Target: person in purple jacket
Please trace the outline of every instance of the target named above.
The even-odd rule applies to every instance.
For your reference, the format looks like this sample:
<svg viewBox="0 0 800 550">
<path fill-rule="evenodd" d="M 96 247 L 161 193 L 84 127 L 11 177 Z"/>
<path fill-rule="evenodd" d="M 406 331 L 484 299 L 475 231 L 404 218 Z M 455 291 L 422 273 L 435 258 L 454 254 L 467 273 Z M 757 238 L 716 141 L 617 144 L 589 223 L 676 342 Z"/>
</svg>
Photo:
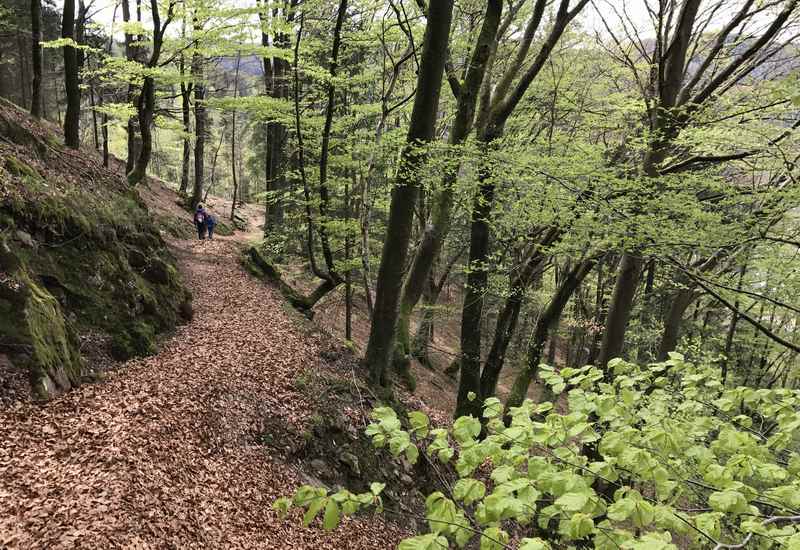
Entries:
<svg viewBox="0 0 800 550">
<path fill-rule="evenodd" d="M 199 239 L 204 240 L 206 236 L 208 215 L 201 204 L 198 204 L 197 208 L 194 215 L 193 221 L 197 230 Z"/>
</svg>

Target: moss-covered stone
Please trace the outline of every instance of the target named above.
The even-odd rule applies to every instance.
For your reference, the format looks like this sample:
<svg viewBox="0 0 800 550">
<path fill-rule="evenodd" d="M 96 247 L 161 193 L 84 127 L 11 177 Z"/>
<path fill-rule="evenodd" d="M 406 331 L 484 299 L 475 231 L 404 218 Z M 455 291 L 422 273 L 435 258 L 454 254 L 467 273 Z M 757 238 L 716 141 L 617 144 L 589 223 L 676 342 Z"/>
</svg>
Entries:
<svg viewBox="0 0 800 550">
<path fill-rule="evenodd" d="M 28 273 L 23 270 L 18 270 L 13 276 L 7 274 L 0 284 L 0 341 L 9 348 L 16 363 L 26 366 L 30 375 L 32 389 L 37 397 L 46 398 L 61 393 L 79 384 L 83 369 L 83 362 L 79 353 L 77 336 L 66 322 L 58 301 L 45 289 L 32 280 Z"/>
<path fill-rule="evenodd" d="M 115 359 L 124 360 L 134 357 L 140 357 L 153 354 L 156 350 L 156 340 L 154 328 L 149 324 L 145 322 L 136 322 L 112 337 L 111 350 L 112 355 Z"/>
</svg>

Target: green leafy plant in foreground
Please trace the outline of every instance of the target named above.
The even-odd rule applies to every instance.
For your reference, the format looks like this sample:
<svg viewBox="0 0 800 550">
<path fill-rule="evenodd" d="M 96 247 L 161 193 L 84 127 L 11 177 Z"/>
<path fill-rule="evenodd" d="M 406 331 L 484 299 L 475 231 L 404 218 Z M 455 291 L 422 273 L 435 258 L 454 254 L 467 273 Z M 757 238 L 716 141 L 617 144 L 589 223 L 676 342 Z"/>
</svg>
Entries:
<svg viewBox="0 0 800 550">
<path fill-rule="evenodd" d="M 446 492 L 432 492 L 424 502 L 429 533 L 407 539 L 398 546 L 402 550 L 461 547 L 478 538 L 481 550 L 516 548 L 523 550 L 576 546 L 609 549 L 654 550 L 684 547 L 709 548 L 800 548 L 800 457 L 798 450 L 800 391 L 783 389 L 724 388 L 714 365 L 693 365 L 674 353 L 667 361 L 643 367 L 619 360 L 610 361 L 608 374 L 593 366 L 556 370 L 543 365 L 541 377 L 555 393 L 565 395 L 563 414 L 550 403 L 526 402 L 505 412 L 499 399 L 491 398 L 484 402 L 483 419 L 460 417 L 447 429 L 430 429 L 428 418 L 420 412 L 410 413 L 406 430 L 392 408 L 375 408 L 367 432 L 375 446 L 414 463 L 424 448 L 425 459 L 449 465 L 457 478 Z M 372 492 L 358 496 L 342 490 L 330 496 L 325 489 L 304 486 L 290 499 L 279 499 L 274 506 L 283 513 L 291 506 L 303 508 L 307 525 L 324 509 L 324 528 L 335 528 L 341 516 L 369 507 L 381 508 L 381 485 L 373 483 Z"/>
</svg>

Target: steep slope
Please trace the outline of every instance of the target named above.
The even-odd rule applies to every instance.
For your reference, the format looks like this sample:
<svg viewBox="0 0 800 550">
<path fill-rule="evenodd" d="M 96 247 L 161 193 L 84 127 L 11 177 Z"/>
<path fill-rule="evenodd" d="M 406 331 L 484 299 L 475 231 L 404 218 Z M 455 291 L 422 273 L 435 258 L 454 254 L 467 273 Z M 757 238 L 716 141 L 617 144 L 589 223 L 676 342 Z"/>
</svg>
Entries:
<svg viewBox="0 0 800 550">
<path fill-rule="evenodd" d="M 117 360 L 155 353 L 155 334 L 168 331 L 191 317 L 191 297 L 176 269 L 175 262 L 147 208 L 136 192 L 128 188 L 120 175 L 105 169 L 93 156 L 63 148 L 50 129 L 32 121 L 14 106 L 0 103 L 0 352 L 17 372 L 27 371 L 34 396 L 49 398 L 76 386 L 92 372 L 81 354 L 81 336 L 97 335 Z M 8 384 L 0 379 L 0 391 Z"/>
</svg>

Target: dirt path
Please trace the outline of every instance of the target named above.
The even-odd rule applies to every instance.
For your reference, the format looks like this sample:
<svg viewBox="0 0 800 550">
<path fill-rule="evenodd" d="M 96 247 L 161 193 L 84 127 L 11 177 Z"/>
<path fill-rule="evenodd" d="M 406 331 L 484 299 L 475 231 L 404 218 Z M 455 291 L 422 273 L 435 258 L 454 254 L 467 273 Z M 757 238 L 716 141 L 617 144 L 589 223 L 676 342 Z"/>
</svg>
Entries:
<svg viewBox="0 0 800 550">
<path fill-rule="evenodd" d="M 274 294 L 246 275 L 238 265 L 235 240 L 221 238 L 211 242 L 175 242 L 181 268 L 195 296 L 195 320 L 169 339 L 155 357 L 132 361 L 100 383 L 89 384 L 43 406 L 22 404 L 0 413 L 0 548 L 306 548 L 329 549 L 390 548 L 398 541 L 397 531 L 372 516 L 346 522 L 331 534 L 302 528 L 298 520 L 281 522 L 270 509 L 272 501 L 301 483 L 299 471 L 274 459 L 257 440 L 263 419 L 268 416 L 290 423 L 302 423 L 309 406 L 292 387 L 299 370 L 317 364 L 316 350 L 303 340 Z"/>
</svg>

